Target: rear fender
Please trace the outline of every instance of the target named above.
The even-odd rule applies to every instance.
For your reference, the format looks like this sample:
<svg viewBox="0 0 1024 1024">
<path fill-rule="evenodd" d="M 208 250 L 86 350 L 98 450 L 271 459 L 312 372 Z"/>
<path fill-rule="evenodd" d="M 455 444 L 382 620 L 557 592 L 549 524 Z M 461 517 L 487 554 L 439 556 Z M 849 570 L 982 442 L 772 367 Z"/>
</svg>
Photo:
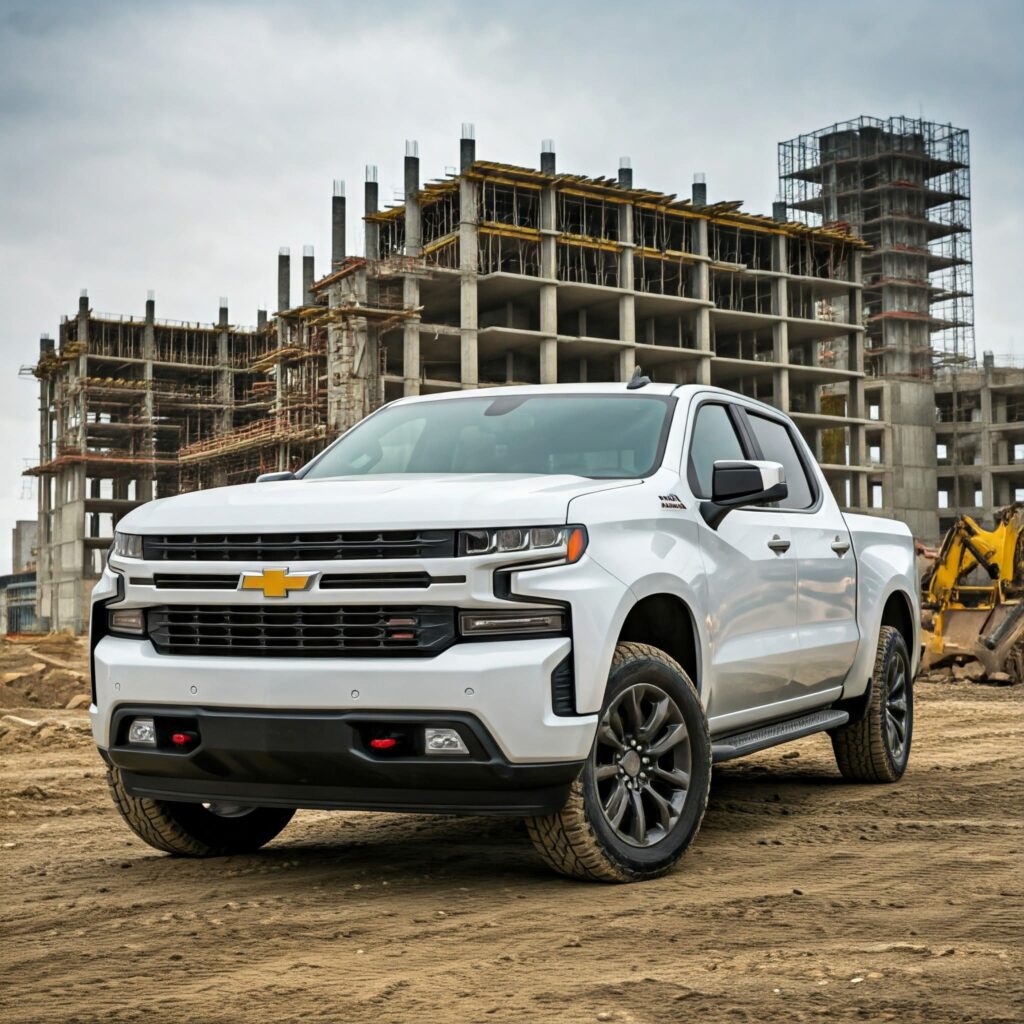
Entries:
<svg viewBox="0 0 1024 1024">
<path fill-rule="evenodd" d="M 849 528 L 857 562 L 857 615 L 861 638 L 853 664 L 844 682 L 843 699 L 858 696 L 864 693 L 872 676 L 884 609 L 890 597 L 895 594 L 909 606 L 912 637 L 908 644 L 912 675 L 916 675 L 920 665 L 920 600 L 912 535 L 905 525 L 894 521 L 867 516 L 844 514 Z"/>
</svg>

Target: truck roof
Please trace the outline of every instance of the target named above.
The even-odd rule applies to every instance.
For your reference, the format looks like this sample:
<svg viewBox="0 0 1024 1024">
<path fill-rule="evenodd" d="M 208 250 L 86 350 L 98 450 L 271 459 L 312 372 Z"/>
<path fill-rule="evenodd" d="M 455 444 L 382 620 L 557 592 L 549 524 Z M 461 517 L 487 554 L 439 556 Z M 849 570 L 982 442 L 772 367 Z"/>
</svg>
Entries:
<svg viewBox="0 0 1024 1024">
<path fill-rule="evenodd" d="M 732 398 L 741 398 L 745 402 L 763 407 L 777 413 L 777 409 L 765 403 L 726 389 L 709 385 L 690 384 L 684 385 L 653 382 L 631 390 L 622 382 L 571 383 L 536 385 L 499 386 L 459 390 L 427 395 L 407 396 L 388 404 L 402 404 L 421 401 L 448 401 L 487 396 L 521 395 L 526 396 L 567 394 L 620 395 L 640 397 L 647 395 L 675 396 L 687 399 L 695 393 L 715 393 Z"/>
</svg>

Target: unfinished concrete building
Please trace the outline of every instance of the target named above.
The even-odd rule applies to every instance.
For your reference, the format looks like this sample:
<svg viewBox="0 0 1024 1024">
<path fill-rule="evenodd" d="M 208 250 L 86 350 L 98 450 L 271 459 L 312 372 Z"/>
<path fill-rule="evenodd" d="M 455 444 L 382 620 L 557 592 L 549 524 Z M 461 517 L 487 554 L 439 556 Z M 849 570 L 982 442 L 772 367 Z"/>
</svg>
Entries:
<svg viewBox="0 0 1024 1024">
<path fill-rule="evenodd" d="M 936 437 L 935 373 L 950 374 L 975 364 L 968 131 L 920 119 L 859 117 L 779 144 L 780 191 L 787 209 L 806 224 L 849 225 L 873 247 L 864 258 L 864 302 L 866 399 L 873 422 L 866 439 L 874 469 L 869 481 L 870 509 L 901 516 L 919 538 L 934 542 L 940 535 L 938 507 L 939 482 Z"/>
<path fill-rule="evenodd" d="M 41 628 L 82 630 L 87 622 L 89 592 L 99 574 L 118 519 L 140 503 L 179 492 L 179 451 L 192 442 L 268 416 L 274 399 L 261 396 L 255 386 L 264 376 L 253 366 L 271 333 L 261 314 L 262 329 L 230 326 L 226 300 L 222 300 L 217 324 L 157 320 L 153 295 L 147 299 L 143 317 L 93 312 L 83 291 L 76 314 L 63 319 L 57 344 L 47 335 L 41 339 L 38 363 L 23 369 L 38 378 L 40 391 L 39 461 L 28 473 L 38 478 L 38 612 Z M 210 474 L 211 481 L 219 478 L 216 467 Z"/>
<path fill-rule="evenodd" d="M 961 511 L 988 520 L 992 511 L 1016 501 L 1024 501 L 1024 366 L 996 366 L 992 353 L 985 352 L 981 368 L 941 372 L 936 377 L 936 437 L 938 488 L 938 511 L 941 531 L 945 531 Z"/>
<path fill-rule="evenodd" d="M 215 325 L 176 325 L 155 320 L 151 302 L 144 318 L 110 318 L 90 312 L 87 298 L 62 328 L 59 348 L 45 347 L 34 371 L 41 385 L 40 538 L 41 614 L 51 627 L 83 628 L 88 590 L 118 518 L 140 501 L 181 490 L 249 480 L 261 471 L 297 468 L 329 439 L 384 402 L 406 395 L 507 384 L 628 380 L 637 364 L 658 381 L 722 385 L 788 410 L 817 455 L 840 502 L 860 508 L 868 505 L 861 273 L 865 244 L 845 230 L 787 223 L 780 207 L 769 217 L 743 213 L 736 202 L 708 203 L 706 184 L 697 179 L 688 198 L 636 187 L 627 159 L 612 178 L 559 172 L 552 142 L 543 143 L 539 170 L 476 159 L 472 126 L 464 125 L 459 170 L 423 184 L 416 143 L 406 144 L 404 202 L 380 209 L 375 168 L 367 168 L 362 256 L 345 251 L 345 195 L 339 182 L 332 201 L 332 249 L 330 271 L 317 279 L 311 250 L 303 254 L 303 288 L 297 304 L 289 296 L 290 254 L 280 252 L 278 314 L 248 330 L 229 324 L 226 302 Z"/>
</svg>

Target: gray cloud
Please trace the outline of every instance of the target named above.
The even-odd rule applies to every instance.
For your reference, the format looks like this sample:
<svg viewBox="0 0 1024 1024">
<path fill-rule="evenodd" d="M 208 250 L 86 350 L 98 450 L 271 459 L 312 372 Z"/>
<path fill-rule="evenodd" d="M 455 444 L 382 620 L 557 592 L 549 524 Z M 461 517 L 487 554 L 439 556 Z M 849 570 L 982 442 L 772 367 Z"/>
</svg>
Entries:
<svg viewBox="0 0 1024 1024">
<path fill-rule="evenodd" d="M 404 139 L 419 139 L 425 176 L 456 163 L 460 122 L 475 121 L 481 157 L 534 165 L 541 138 L 555 138 L 560 166 L 586 173 L 613 172 L 621 155 L 632 156 L 637 184 L 685 193 L 694 171 L 706 171 L 712 199 L 744 199 L 749 210 L 767 211 L 776 192 L 776 142 L 858 114 L 918 114 L 970 128 L 972 136 L 978 346 L 1024 358 L 1024 337 L 1016 321 L 1015 250 L 1022 233 L 1024 144 L 1019 127 L 1024 77 L 1016 47 L 1024 28 L 1024 6 L 1016 2 L 864 2 L 854 10 L 834 2 L 633 3 L 392 3 L 385 7 L 337 2 L 90 2 L 0 1 L 0 298 L 3 310 L 0 409 L 6 442 L 0 455 L 0 529 L 35 506 L 21 499 L 23 459 L 36 456 L 37 389 L 17 376 L 18 365 L 33 361 L 40 331 L 56 332 L 60 315 L 74 311 L 79 287 L 87 287 L 95 309 L 141 312 L 147 288 L 156 289 L 158 316 L 214 320 L 218 295 L 229 295 L 233 321 L 254 322 L 257 305 L 273 303 L 276 247 L 315 244 L 320 268 L 328 249 L 330 180 L 346 178 L 350 197 L 350 250 L 361 248 L 359 212 L 364 163 L 379 163 L 382 197 L 399 190 Z M 6 542 L 0 540 L 0 569 L 9 561 Z"/>
</svg>

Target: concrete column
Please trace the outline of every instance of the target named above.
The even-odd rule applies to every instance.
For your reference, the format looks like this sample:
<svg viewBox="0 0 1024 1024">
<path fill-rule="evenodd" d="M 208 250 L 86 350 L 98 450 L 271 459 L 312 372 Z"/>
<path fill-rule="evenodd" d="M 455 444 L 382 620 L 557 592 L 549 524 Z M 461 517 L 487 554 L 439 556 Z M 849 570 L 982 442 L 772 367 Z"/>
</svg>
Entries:
<svg viewBox="0 0 1024 1024">
<path fill-rule="evenodd" d="M 416 316 L 406 320 L 403 326 L 403 362 L 404 396 L 420 394 L 421 375 L 420 317 Z M 407 308 L 419 307 L 419 280 L 414 276 L 408 275 L 403 278 L 403 305 Z"/>
<path fill-rule="evenodd" d="M 364 187 L 364 214 L 368 216 L 378 211 L 378 196 L 377 165 L 366 165 L 366 179 Z M 369 220 L 364 220 L 364 254 L 367 259 L 375 260 L 379 258 L 379 224 Z"/>
<path fill-rule="evenodd" d="M 302 269 L 302 302 L 306 305 L 312 305 L 314 301 L 313 284 L 315 279 L 314 258 L 314 247 L 306 244 L 303 248 Z"/>
<path fill-rule="evenodd" d="M 476 161 L 475 132 L 473 123 L 463 123 L 460 144 L 460 171 L 464 172 L 468 168 Z"/>
<path fill-rule="evenodd" d="M 636 351 L 635 347 L 620 350 L 618 357 L 618 379 L 622 382 L 628 382 L 633 375 L 636 365 Z"/>
<path fill-rule="evenodd" d="M 982 430 L 979 439 L 981 462 L 981 478 L 982 502 L 986 519 L 992 520 L 996 505 L 993 482 L 992 467 L 997 461 L 997 449 L 1003 446 L 995 444 L 992 430 L 993 418 L 993 394 L 990 388 L 992 377 L 992 366 L 986 353 L 983 357 L 983 377 L 980 394 Z"/>
<path fill-rule="evenodd" d="M 143 413 L 147 429 L 141 440 L 143 450 L 155 455 L 157 438 L 155 429 L 156 415 L 155 399 L 153 394 L 154 364 L 157 356 L 155 334 L 155 294 L 151 291 L 147 294 L 145 323 L 142 340 L 143 374 L 147 384 L 144 396 Z M 136 482 L 136 499 L 141 501 L 153 498 L 153 473 L 144 473 Z M 148 494 L 148 499 L 139 497 L 140 491 Z"/>
<path fill-rule="evenodd" d="M 346 212 L 345 181 L 336 179 L 333 186 L 332 207 L 332 237 L 331 270 L 338 270 L 346 257 Z"/>
<path fill-rule="evenodd" d="M 231 364 L 230 339 L 228 313 L 228 300 L 223 296 L 220 301 L 218 323 L 219 329 L 217 338 L 218 352 L 218 362 L 217 381 L 219 406 L 216 417 L 218 428 L 225 431 L 231 429 L 233 417 L 233 370 Z"/>
<path fill-rule="evenodd" d="M 541 253 L 541 275 L 542 283 L 540 293 L 540 330 L 544 336 L 540 343 L 539 364 L 539 375 L 541 384 L 558 383 L 558 315 L 557 302 L 556 195 L 554 188 L 542 188 L 540 199 Z M 546 150 L 541 153 L 542 172 L 554 175 L 554 154 L 552 145 L 550 151 Z"/>
<path fill-rule="evenodd" d="M 549 139 L 542 140 L 540 159 L 540 172 L 545 175 L 554 176 L 556 173 L 556 154 L 553 140 Z"/>
<path fill-rule="evenodd" d="M 404 167 L 405 199 L 405 244 L 406 256 L 419 257 L 422 251 L 422 227 L 421 210 L 419 201 L 420 173 L 418 151 L 418 142 L 407 140 Z"/>
<path fill-rule="evenodd" d="M 633 172 L 631 166 L 631 162 L 629 157 L 621 157 L 619 162 L 618 179 L 619 188 L 630 190 L 633 188 Z"/>
<path fill-rule="evenodd" d="M 632 376 L 636 363 L 636 332 L 633 253 L 634 249 L 633 234 L 633 206 L 625 203 L 619 205 L 618 218 L 618 232 L 621 251 L 619 255 L 619 284 L 623 291 L 618 303 L 619 325 L 619 338 L 631 347 L 620 351 L 618 361 L 618 379 L 626 383 Z M 619 176 L 620 184 L 625 180 L 632 182 L 632 168 L 620 166 Z"/>
<path fill-rule="evenodd" d="M 789 362 L 788 339 L 788 323 L 784 320 L 773 324 L 773 361 L 785 367 Z M 773 389 L 775 405 L 787 413 L 790 409 L 789 377 L 787 368 L 778 368 L 773 371 Z M 776 315 L 785 318 L 789 316 L 788 295 L 788 282 L 783 276 L 772 280 L 772 310 Z M 772 265 L 777 269 L 783 268 L 787 265 L 786 252 L 786 237 L 776 236 L 773 240 Z"/>
<path fill-rule="evenodd" d="M 478 183 L 464 177 L 460 178 L 460 225 L 459 229 L 460 251 L 460 377 L 463 388 L 475 388 L 479 382 L 478 347 L 478 304 L 477 281 L 479 273 L 479 234 Z M 463 143 L 474 141 L 464 137 L 467 126 L 463 125 Z"/>
<path fill-rule="evenodd" d="M 711 380 L 712 333 L 709 307 L 705 306 L 697 310 L 694 316 L 695 349 L 704 354 L 697 362 L 695 380 L 696 384 L 709 385 Z M 710 298 L 710 284 L 709 267 L 705 258 L 697 262 L 694 267 L 694 298 L 707 303 Z M 707 258 L 709 252 L 708 221 L 701 217 L 693 222 L 694 229 L 692 235 L 696 255 Z"/>
<path fill-rule="evenodd" d="M 773 370 L 773 383 L 774 405 L 785 412 L 790 411 L 789 374 L 785 366 L 788 362 L 788 325 L 784 322 L 776 322 L 773 326 L 773 361 L 784 365 Z M 785 282 L 779 282 L 784 286 Z"/>
<path fill-rule="evenodd" d="M 78 342 L 83 343 L 73 374 L 79 378 L 88 376 L 88 344 L 90 333 L 90 309 L 87 291 L 83 289 L 80 295 L 79 304 L 77 331 Z M 78 425 L 76 443 L 78 450 L 84 453 L 87 448 L 86 432 L 87 418 L 87 407 L 85 391 L 81 390 L 75 403 L 78 414 Z M 84 494 L 79 493 L 79 497 L 84 499 Z"/>
<path fill-rule="evenodd" d="M 100 518 L 98 512 L 92 512 L 89 516 L 89 524 L 88 537 L 97 539 L 100 535 Z M 92 500 L 98 500 L 101 496 L 101 482 L 99 478 L 90 478 L 88 481 L 88 497 Z"/>
<path fill-rule="evenodd" d="M 541 329 L 546 336 L 540 341 L 540 365 L 539 370 L 540 384 L 558 383 L 557 303 L 557 284 L 545 284 L 541 286 L 540 303 L 540 319 Z"/>
<path fill-rule="evenodd" d="M 867 419 L 864 378 L 860 377 L 851 381 L 848 387 L 848 415 L 852 418 Z M 859 373 L 864 373 L 864 332 L 856 331 L 847 335 L 847 369 Z M 850 428 L 850 462 L 854 465 L 866 465 L 868 461 L 866 427 L 859 425 Z M 851 491 L 851 504 L 858 508 L 866 508 L 868 503 L 868 479 L 865 473 L 858 473 L 853 476 Z M 850 288 L 847 295 L 849 323 L 860 325 L 862 317 L 862 292 L 860 288 Z M 859 284 L 862 279 L 862 254 L 857 250 L 851 261 L 852 283 Z M 888 435 L 886 435 L 881 454 L 883 463 L 891 461 L 888 445 Z"/>
<path fill-rule="evenodd" d="M 282 312 L 290 308 L 290 248 L 281 246 L 278 257 L 278 292 L 277 311 Z"/>
</svg>

